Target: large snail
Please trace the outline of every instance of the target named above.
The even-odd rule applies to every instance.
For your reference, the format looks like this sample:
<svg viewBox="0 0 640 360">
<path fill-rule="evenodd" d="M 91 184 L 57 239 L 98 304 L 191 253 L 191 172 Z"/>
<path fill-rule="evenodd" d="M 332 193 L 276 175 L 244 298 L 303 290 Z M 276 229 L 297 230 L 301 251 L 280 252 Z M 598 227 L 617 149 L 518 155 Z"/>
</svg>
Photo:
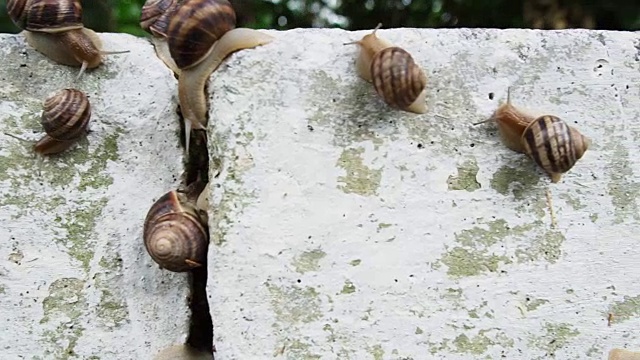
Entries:
<svg viewBox="0 0 640 360">
<path fill-rule="evenodd" d="M 63 89 L 52 94 L 45 99 L 43 112 L 42 113 L 41 123 L 46 133 L 47 134 L 34 145 L 34 151 L 43 155 L 59 153 L 67 149 L 75 143 L 80 138 L 87 133 L 87 127 L 91 117 L 91 108 L 90 103 L 87 97 L 82 91 L 75 89 Z"/>
<path fill-rule="evenodd" d="M 256 30 L 244 28 L 235 28 L 236 20 L 235 12 L 228 0 L 185 0 L 171 18 L 167 34 L 167 40 L 171 56 L 180 69 L 178 93 L 180 105 L 185 121 L 186 152 L 189 153 L 190 129 L 206 129 L 208 109 L 205 86 L 211 74 L 229 54 L 239 50 L 253 48 L 273 41 L 273 37 Z"/>
<path fill-rule="evenodd" d="M 377 93 L 389 106 L 402 110 L 419 114 L 426 113 L 427 107 L 425 102 L 427 77 L 408 52 L 401 48 L 393 45 L 387 41 L 378 37 L 376 33 L 382 24 L 378 24 L 371 34 L 364 36 L 361 40 L 347 43 L 345 44 L 359 44 L 360 50 L 356 62 L 356 69 L 359 76 L 363 79 L 372 83 Z"/>
<path fill-rule="evenodd" d="M 173 190 L 165 194 L 156 201 L 148 211 L 144 224 L 143 236 L 145 248 L 154 261 L 159 264 L 161 268 L 176 272 L 183 272 L 201 266 L 205 263 L 209 239 L 208 230 L 206 226 L 206 215 L 196 207 L 195 200 L 200 193 L 193 195 L 191 191 L 181 192 Z"/>
<path fill-rule="evenodd" d="M 70 66 L 81 66 L 77 79 L 89 68 L 96 68 L 101 64 L 103 55 L 124 53 L 129 51 L 103 51 L 101 41 L 95 32 L 84 27 L 82 21 L 82 9 L 80 0 L 7 0 L 7 7 L 8 14 L 14 23 L 24 31 L 27 42 L 36 50 L 58 63 Z"/>
<path fill-rule="evenodd" d="M 517 152 L 526 154 L 539 166 L 548 173 L 554 183 L 560 182 L 563 174 L 570 170 L 589 148 L 591 140 L 582 134 L 576 129 L 568 125 L 557 116 L 547 115 L 536 117 L 526 113 L 514 107 L 511 103 L 510 89 L 509 88 L 506 104 L 501 105 L 489 119 L 476 123 L 475 125 L 495 120 L 503 143 L 510 149 Z"/>
<path fill-rule="evenodd" d="M 147 0 L 142 8 L 140 20 L 140 25 L 142 29 L 148 32 L 152 35 L 151 40 L 154 46 L 157 56 L 179 77 L 180 70 L 171 56 L 169 50 L 167 39 L 167 32 L 170 19 L 177 9 L 183 0 Z"/>
</svg>

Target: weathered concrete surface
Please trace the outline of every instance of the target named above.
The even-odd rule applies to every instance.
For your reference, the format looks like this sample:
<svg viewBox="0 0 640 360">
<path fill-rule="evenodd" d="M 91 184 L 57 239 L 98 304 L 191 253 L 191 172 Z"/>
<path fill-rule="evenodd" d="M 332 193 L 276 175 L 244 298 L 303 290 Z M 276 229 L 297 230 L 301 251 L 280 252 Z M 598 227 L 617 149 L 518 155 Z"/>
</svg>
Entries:
<svg viewBox="0 0 640 360">
<path fill-rule="evenodd" d="M 640 34 L 602 31 L 452 30 L 382 29 L 379 35 L 409 51 L 429 75 L 427 114 L 418 116 L 389 109 L 377 98 L 372 87 L 356 76 L 354 62 L 358 49 L 341 43 L 359 39 L 369 31 L 316 30 L 270 31 L 278 39 L 269 45 L 233 55 L 212 79 L 210 140 L 217 143 L 225 166 L 212 191 L 211 231 L 216 245 L 210 248 L 209 290 L 218 359 L 498 359 L 605 359 L 611 347 L 640 349 L 640 253 L 638 229 L 640 225 Z M 471 126 L 489 116 L 505 98 L 511 85 L 515 105 L 559 115 L 595 141 L 584 157 L 558 184 L 554 184 L 524 156 L 510 151 L 499 142 L 494 125 Z M 550 193 L 557 224 L 552 224 L 546 192 Z"/>
<path fill-rule="evenodd" d="M 186 275 L 160 271 L 144 250 L 142 239 L 142 224 L 148 208 L 159 196 L 176 186 L 183 167 L 178 135 L 179 126 L 175 112 L 176 82 L 172 75 L 156 57 L 152 46 L 145 40 L 125 35 L 100 34 L 106 50 L 132 50 L 127 54 L 109 56 L 102 67 L 85 75 L 79 83 L 74 82 L 78 69 L 55 64 L 26 45 L 22 35 L 0 35 L 0 80 L 0 240 L 0 352 L 3 359 L 150 359 L 152 354 L 170 345 L 183 343 L 186 337 L 188 316 Z M 39 168 L 30 145 L 3 134 L 8 133 L 34 142 L 44 133 L 39 122 L 43 100 L 50 92 L 74 85 L 88 94 L 93 110 L 89 137 L 62 155 L 46 159 Z"/>
</svg>

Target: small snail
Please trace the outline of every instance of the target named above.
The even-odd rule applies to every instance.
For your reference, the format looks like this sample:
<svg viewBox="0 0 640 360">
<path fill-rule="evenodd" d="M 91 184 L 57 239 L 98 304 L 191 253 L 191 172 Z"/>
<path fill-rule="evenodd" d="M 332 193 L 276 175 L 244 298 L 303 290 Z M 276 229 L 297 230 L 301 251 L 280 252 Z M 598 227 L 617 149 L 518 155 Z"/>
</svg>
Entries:
<svg viewBox="0 0 640 360">
<path fill-rule="evenodd" d="M 154 203 L 148 212 L 144 224 L 143 236 L 145 248 L 155 262 L 159 264 L 161 268 L 176 272 L 183 272 L 203 265 L 206 259 L 207 250 L 209 239 L 205 216 L 196 208 L 193 197 L 188 193 L 173 190 L 165 194 Z"/>
<path fill-rule="evenodd" d="M 411 55 L 407 51 L 388 42 L 376 36 L 376 32 L 382 25 L 378 24 L 371 34 L 364 36 L 361 40 L 344 44 L 357 44 L 361 47 L 356 62 L 356 69 L 359 76 L 366 81 L 372 82 L 377 94 L 390 106 L 402 110 L 419 114 L 426 113 L 427 107 L 425 102 L 427 78 L 423 71 L 415 62 Z"/>
<path fill-rule="evenodd" d="M 508 89 L 507 103 L 500 106 L 489 119 L 474 124 L 475 126 L 495 119 L 503 143 L 510 149 L 517 152 L 526 154 L 539 166 L 548 173 L 554 183 L 559 182 L 563 174 L 570 170 L 589 148 L 592 141 L 574 128 L 569 126 L 557 116 L 547 115 L 536 117 L 519 110 L 511 104 L 510 89 Z"/>
<path fill-rule="evenodd" d="M 153 360 L 213 360 L 214 358 L 212 353 L 196 349 L 190 346 L 185 344 L 186 345 L 175 345 L 164 349 L 159 352 L 154 356 Z"/>
<path fill-rule="evenodd" d="M 608 360 L 640 360 L 640 352 L 636 352 L 624 349 L 621 349 L 615 348 L 611 350 L 610 350 L 608 358 Z"/>
<path fill-rule="evenodd" d="M 273 41 L 273 37 L 253 29 L 241 28 L 235 28 L 236 20 L 235 12 L 228 0 L 185 0 L 171 18 L 167 34 L 168 45 L 171 56 L 181 70 L 178 89 L 179 101 L 185 121 L 186 152 L 189 153 L 190 129 L 206 129 L 208 109 L 205 86 L 210 76 L 227 56 L 236 51 L 256 47 Z"/>
<path fill-rule="evenodd" d="M 63 89 L 52 94 L 45 99 L 44 106 L 42 114 L 41 123 L 46 133 L 47 134 L 34 145 L 34 150 L 38 153 L 43 155 L 59 153 L 67 149 L 75 143 L 79 138 L 87 133 L 87 127 L 91 117 L 91 108 L 90 103 L 87 97 L 82 91 L 75 89 Z"/>
<path fill-rule="evenodd" d="M 209 202 L 210 183 L 207 183 L 206 185 L 198 197 L 196 203 L 196 207 L 201 210 L 206 212 L 207 210 L 208 212 Z"/>
<path fill-rule="evenodd" d="M 81 76 L 87 68 L 96 68 L 102 63 L 102 55 L 125 53 L 129 51 L 103 51 L 101 41 L 95 32 L 84 27 L 82 21 L 82 8 L 79 0 L 7 0 L 7 7 L 8 14 L 14 23 L 24 31 L 27 42 L 36 50 L 58 63 L 70 66 L 81 66 L 77 79 Z"/>
<path fill-rule="evenodd" d="M 153 35 L 151 39 L 157 55 L 176 75 L 179 76 L 180 70 L 170 55 L 167 39 L 167 31 L 171 17 L 175 12 L 180 4 L 184 0 L 147 0 L 142 8 L 140 22 L 141 28 Z"/>
</svg>

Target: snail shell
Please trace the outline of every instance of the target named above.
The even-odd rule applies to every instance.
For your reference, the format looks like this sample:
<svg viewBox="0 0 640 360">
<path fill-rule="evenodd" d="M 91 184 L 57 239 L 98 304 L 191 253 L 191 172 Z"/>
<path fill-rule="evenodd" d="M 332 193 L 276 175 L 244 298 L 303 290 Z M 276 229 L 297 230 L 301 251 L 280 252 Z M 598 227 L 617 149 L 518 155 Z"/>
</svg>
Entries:
<svg viewBox="0 0 640 360">
<path fill-rule="evenodd" d="M 548 173 L 554 183 L 559 182 L 563 173 L 569 171 L 584 154 L 590 145 L 591 140 L 583 135 L 577 130 L 569 126 L 558 117 L 550 115 L 546 115 L 537 118 L 527 126 L 522 135 L 522 142 L 525 152 L 534 162 Z"/>
<path fill-rule="evenodd" d="M 411 55 L 405 50 L 393 45 L 387 41 L 378 37 L 376 33 L 382 24 L 378 24 L 372 33 L 365 36 L 359 41 L 351 42 L 346 44 L 359 44 L 360 50 L 356 62 L 356 70 L 359 76 L 368 82 L 372 82 L 377 93 L 388 105 L 398 109 L 419 114 L 426 113 L 428 109 L 425 103 L 427 78 L 423 71 L 415 62 Z"/>
<path fill-rule="evenodd" d="M 101 41 L 94 31 L 84 28 L 82 21 L 82 9 L 80 0 L 8 0 L 7 7 L 13 22 L 21 28 L 26 30 L 24 34 L 27 41 L 32 47 L 52 60 L 58 63 L 70 66 L 80 66 L 81 68 L 76 79 L 80 78 L 86 69 L 98 67 L 102 62 L 102 55 L 124 53 L 129 51 L 103 51 Z"/>
<path fill-rule="evenodd" d="M 53 138 L 59 140 L 73 140 L 85 133 L 91 116 L 91 107 L 88 99 L 84 92 L 76 89 L 63 89 L 51 95 L 45 100 L 41 123 L 47 134 Z"/>
<path fill-rule="evenodd" d="M 185 195 L 176 191 L 170 191 L 157 200 L 149 210 L 145 220 L 143 237 L 146 250 L 155 262 L 159 264 L 161 268 L 176 272 L 183 272 L 201 266 L 205 263 L 209 239 L 207 230 L 203 220 L 197 209 Z"/>
<path fill-rule="evenodd" d="M 45 99 L 41 120 L 41 124 L 47 134 L 35 144 L 34 150 L 41 154 L 51 154 L 58 153 L 67 149 L 76 141 L 87 132 L 87 127 L 91 117 L 91 107 L 88 98 L 84 92 L 76 89 L 63 89 L 52 94 Z"/>
<path fill-rule="evenodd" d="M 203 61 L 207 54 L 211 52 L 213 44 L 231 29 L 235 28 L 236 16 L 232 6 L 227 0 L 187 0 L 177 10 L 170 23 L 167 33 L 170 53 L 179 68 L 184 69 L 192 67 Z"/>
<path fill-rule="evenodd" d="M 171 56 L 167 40 L 167 34 L 169 25 L 171 18 L 175 13 L 182 0 L 147 0 L 142 9 L 140 24 L 141 28 L 153 35 L 151 39 L 157 55 L 165 64 L 169 68 L 173 71 L 176 76 L 179 76 L 180 70 Z"/>
<path fill-rule="evenodd" d="M 19 27 L 28 31 L 52 33 L 64 32 L 70 30 L 83 28 L 82 17 L 82 9 L 80 0 L 8 0 L 7 5 L 8 12 L 13 22 Z"/>
<path fill-rule="evenodd" d="M 158 37 L 166 37 L 169 24 L 171 17 L 177 8 L 179 1 L 177 0 L 147 0 L 143 6 L 141 12 L 140 25 L 142 29 Z"/>
<path fill-rule="evenodd" d="M 178 86 L 179 101 L 185 124 L 185 136 L 186 152 L 189 153 L 190 133 L 192 128 L 202 130 L 206 129 L 208 109 L 205 86 L 211 75 L 228 55 L 239 50 L 253 48 L 271 42 L 274 38 L 255 29 L 235 28 L 236 16 L 231 4 L 226 0 L 185 0 L 171 18 L 167 35 L 167 39 L 171 56 L 177 65 L 181 69 Z"/>
<path fill-rule="evenodd" d="M 416 113 L 425 113 L 427 109 L 425 103 L 427 78 L 425 74 L 415 62 L 410 54 L 406 51 L 398 47 L 388 47 L 376 53 L 373 57 L 371 63 L 371 73 L 375 90 L 384 101 L 389 105 L 396 108 Z"/>
<path fill-rule="evenodd" d="M 514 107 L 511 102 L 511 91 L 510 87 L 507 92 L 507 102 L 499 107 L 489 119 L 476 123 L 476 125 L 495 120 L 497 124 L 502 142 L 511 150 L 528 155 L 533 161 L 550 175 L 552 182 L 556 183 L 560 181 L 562 174 L 570 170 L 589 148 L 591 140 L 583 135 L 577 130 L 569 126 L 557 116 L 547 115 L 535 117 Z"/>
</svg>

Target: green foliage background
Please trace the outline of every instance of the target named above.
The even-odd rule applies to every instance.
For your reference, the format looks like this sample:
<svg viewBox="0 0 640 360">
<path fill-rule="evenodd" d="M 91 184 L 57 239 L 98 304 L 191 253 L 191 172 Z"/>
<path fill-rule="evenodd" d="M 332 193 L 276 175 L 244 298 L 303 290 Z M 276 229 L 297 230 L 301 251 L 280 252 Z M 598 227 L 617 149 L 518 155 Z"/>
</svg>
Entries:
<svg viewBox="0 0 640 360">
<path fill-rule="evenodd" d="M 572 28 L 586 28 L 616 30 L 640 30 L 640 0 L 437 0 L 231 0 L 238 17 L 238 26 L 255 28 L 286 29 L 305 27 L 338 27 L 350 30 L 371 29 L 381 22 L 385 28 L 404 27 L 432 28 L 445 27 L 537 28 L 551 29 Z M 140 10 L 146 0 L 83 0 L 83 12 L 85 26 L 101 32 L 123 32 L 141 36 L 145 34 L 139 27 Z M 11 22 L 6 13 L 6 0 L 0 0 L 0 32 L 19 32 L 18 28 Z"/>
</svg>

